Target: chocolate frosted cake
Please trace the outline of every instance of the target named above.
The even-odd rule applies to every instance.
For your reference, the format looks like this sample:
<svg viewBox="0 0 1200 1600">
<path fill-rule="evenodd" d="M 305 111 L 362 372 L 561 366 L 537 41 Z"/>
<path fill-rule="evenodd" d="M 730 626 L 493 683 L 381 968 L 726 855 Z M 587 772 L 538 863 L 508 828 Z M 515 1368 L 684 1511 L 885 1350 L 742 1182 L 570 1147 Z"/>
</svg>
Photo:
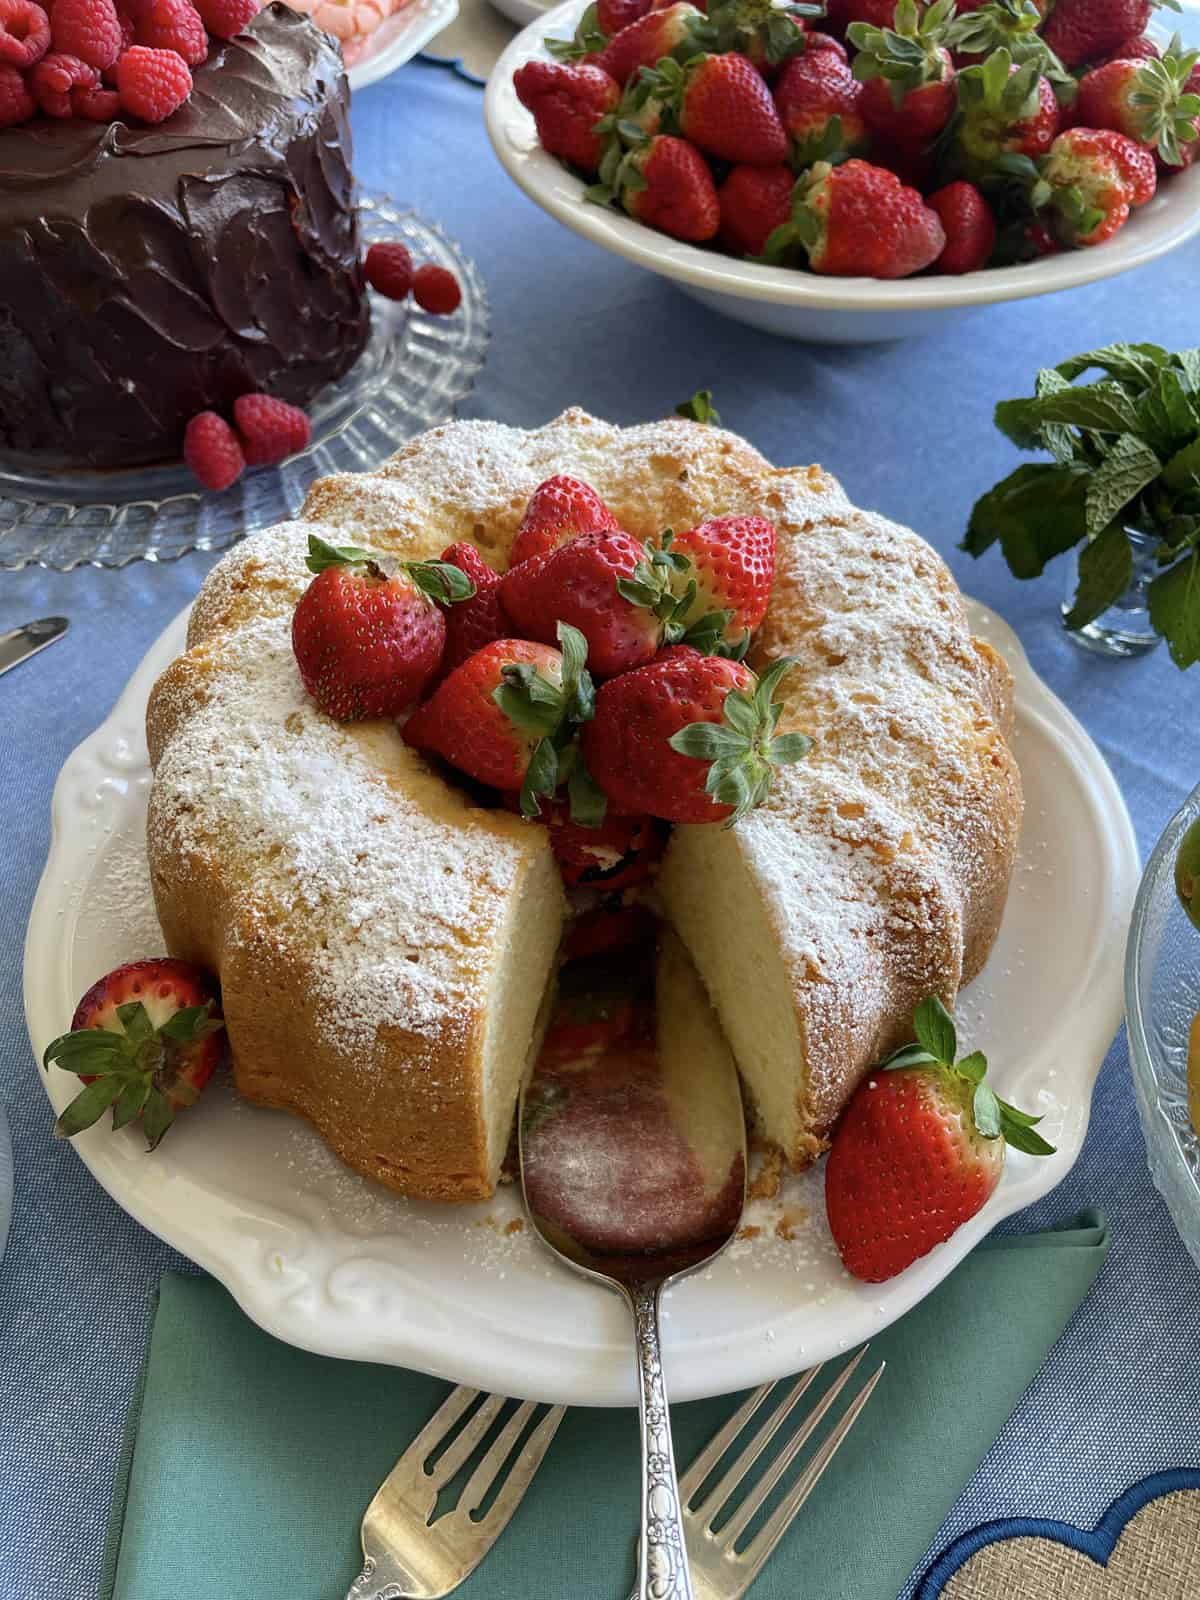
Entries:
<svg viewBox="0 0 1200 1600">
<path fill-rule="evenodd" d="M 206 408 L 227 412 L 236 396 L 257 389 L 302 406 L 352 365 L 368 337 L 368 316 L 352 197 L 347 85 L 337 44 L 296 13 L 274 3 L 230 43 L 213 40 L 188 102 L 157 127 L 43 118 L 0 133 L 0 452 L 35 455 L 41 465 L 116 467 L 177 457 L 187 419 Z"/>
</svg>

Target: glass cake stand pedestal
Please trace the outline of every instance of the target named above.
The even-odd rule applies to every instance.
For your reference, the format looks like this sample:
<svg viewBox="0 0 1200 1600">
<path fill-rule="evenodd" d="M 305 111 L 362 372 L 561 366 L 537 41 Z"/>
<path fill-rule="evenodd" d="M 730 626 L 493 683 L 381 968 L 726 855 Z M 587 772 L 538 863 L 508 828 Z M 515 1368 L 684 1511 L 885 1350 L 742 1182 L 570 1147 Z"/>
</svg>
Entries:
<svg viewBox="0 0 1200 1600">
<path fill-rule="evenodd" d="M 139 559 L 169 561 L 194 550 L 222 550 L 253 530 L 293 516 L 314 478 L 337 472 L 368 470 L 392 454 L 407 439 L 450 418 L 472 388 L 485 359 L 490 338 L 490 312 L 484 284 L 472 260 L 436 225 L 398 207 L 383 194 L 364 194 L 359 203 L 364 248 L 377 240 L 403 240 L 417 263 L 430 262 L 450 268 L 462 286 L 462 306 L 449 317 L 430 316 L 410 300 L 396 304 L 372 292 L 372 327 L 367 347 L 351 371 L 306 408 L 312 423 L 312 442 L 306 450 L 276 465 L 249 470 L 228 490 L 215 494 L 201 490 L 182 462 L 110 472 L 39 472 L 29 459 L 0 456 L 0 570 L 14 570 L 33 563 L 62 571 L 84 564 L 117 568 Z"/>
</svg>

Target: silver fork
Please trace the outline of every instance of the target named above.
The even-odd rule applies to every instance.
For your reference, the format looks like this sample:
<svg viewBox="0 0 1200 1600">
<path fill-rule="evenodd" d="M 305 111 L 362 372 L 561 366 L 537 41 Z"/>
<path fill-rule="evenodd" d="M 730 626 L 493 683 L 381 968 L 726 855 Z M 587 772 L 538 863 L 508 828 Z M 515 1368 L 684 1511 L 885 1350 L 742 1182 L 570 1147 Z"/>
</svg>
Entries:
<svg viewBox="0 0 1200 1600">
<path fill-rule="evenodd" d="M 779 1383 L 764 1385 L 754 1391 L 709 1442 L 678 1481 L 694 1600 L 741 1600 L 806 1501 L 867 1404 L 885 1368 L 882 1362 L 871 1372 L 832 1429 L 819 1444 L 764 1525 L 742 1549 L 737 1548 L 740 1539 L 850 1383 L 868 1351 L 865 1345 L 837 1376 L 788 1437 L 734 1510 L 735 1496 L 754 1467 L 767 1460 L 768 1448 L 802 1397 L 812 1388 L 825 1367 L 818 1366 L 801 1375 L 699 1504 L 692 1504 L 708 1479 Z M 713 1525 L 724 1512 L 728 1517 L 716 1531 Z"/>
<path fill-rule="evenodd" d="M 454 1509 L 430 1522 L 439 1494 L 479 1447 L 507 1401 L 503 1396 L 489 1394 L 431 1468 L 426 1463 L 480 1396 L 481 1391 L 457 1386 L 411 1444 L 381 1486 L 364 1515 L 361 1528 L 364 1567 L 345 1600 L 434 1600 L 451 1592 L 474 1570 L 508 1523 L 533 1478 L 565 1412 L 562 1406 L 553 1407 L 531 1432 L 488 1511 L 476 1521 L 472 1517 L 509 1461 L 537 1408 L 536 1402 L 524 1401 L 505 1424 L 471 1474 Z"/>
</svg>

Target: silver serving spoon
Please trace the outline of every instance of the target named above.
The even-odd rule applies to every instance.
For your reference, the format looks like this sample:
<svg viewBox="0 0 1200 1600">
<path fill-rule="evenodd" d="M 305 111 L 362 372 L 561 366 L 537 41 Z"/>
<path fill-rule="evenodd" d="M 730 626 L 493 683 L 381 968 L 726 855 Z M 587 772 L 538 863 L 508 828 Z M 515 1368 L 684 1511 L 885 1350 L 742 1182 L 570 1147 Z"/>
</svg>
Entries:
<svg viewBox="0 0 1200 1600">
<path fill-rule="evenodd" d="M 638 1367 L 642 1450 L 642 1510 L 638 1581 L 639 1600 L 692 1600 L 660 1346 L 659 1307 L 664 1289 L 717 1256 L 737 1231 L 745 1199 L 745 1123 L 736 1070 L 698 976 L 677 936 L 661 925 L 640 945 L 571 962 L 561 970 L 558 1000 L 538 1064 L 523 1091 L 519 1119 L 522 1182 L 530 1216 L 542 1240 L 572 1268 L 622 1294 L 633 1313 Z"/>
</svg>

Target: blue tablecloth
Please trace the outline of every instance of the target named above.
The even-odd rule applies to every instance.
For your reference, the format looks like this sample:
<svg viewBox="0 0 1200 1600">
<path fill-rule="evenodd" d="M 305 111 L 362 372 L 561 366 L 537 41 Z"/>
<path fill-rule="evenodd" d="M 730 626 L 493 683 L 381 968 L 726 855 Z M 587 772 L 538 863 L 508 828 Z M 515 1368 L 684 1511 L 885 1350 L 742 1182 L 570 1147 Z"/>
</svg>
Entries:
<svg viewBox="0 0 1200 1600">
<path fill-rule="evenodd" d="M 815 349 L 774 341 L 705 311 L 666 284 L 578 240 L 519 196 L 494 162 L 482 128 L 480 92 L 446 69 L 418 62 L 355 99 L 358 175 L 443 223 L 476 258 L 493 296 L 495 343 L 469 412 L 534 426 L 574 402 L 622 423 L 659 416 L 701 385 L 715 389 L 725 420 L 778 462 L 819 461 L 839 476 L 855 500 L 916 526 L 949 560 L 962 584 L 1016 627 L 1036 668 L 1081 718 L 1112 764 L 1146 852 L 1200 773 L 1200 668 L 1181 677 L 1161 652 L 1138 664 L 1109 665 L 1077 652 L 1057 627 L 1058 580 L 1018 586 L 995 557 L 976 563 L 955 550 L 974 496 L 1015 463 L 990 421 L 995 400 L 1027 392 L 1035 368 L 1113 338 L 1196 344 L 1200 240 L 1140 273 L 1057 298 L 997 307 L 924 342 L 862 349 Z M 110 1203 L 68 1146 L 52 1141 L 49 1111 L 28 1046 L 20 997 L 24 926 L 47 846 L 51 784 L 69 751 L 102 720 L 155 634 L 192 596 L 213 559 L 196 554 L 170 566 L 55 574 L 34 570 L 0 576 L 0 630 L 45 613 L 66 613 L 74 624 L 67 640 L 0 681 L 0 771 L 5 847 L 0 918 L 0 1092 L 12 1126 L 17 1176 L 12 1235 L 0 1271 L 0 1589 L 2 1600 L 93 1600 L 120 1434 L 144 1345 L 152 1289 L 163 1269 L 185 1264 Z M 1090 1521 L 1138 1476 L 1200 1462 L 1200 1281 L 1148 1179 L 1123 1038 L 1114 1045 L 1098 1082 L 1091 1133 L 1079 1164 L 1055 1196 L 1007 1225 L 1022 1230 L 1094 1202 L 1112 1219 L 1113 1252 L 1096 1290 L 953 1513 L 946 1536 L 1001 1513 Z M 204 1484 L 180 1516 L 204 1516 Z"/>
</svg>

